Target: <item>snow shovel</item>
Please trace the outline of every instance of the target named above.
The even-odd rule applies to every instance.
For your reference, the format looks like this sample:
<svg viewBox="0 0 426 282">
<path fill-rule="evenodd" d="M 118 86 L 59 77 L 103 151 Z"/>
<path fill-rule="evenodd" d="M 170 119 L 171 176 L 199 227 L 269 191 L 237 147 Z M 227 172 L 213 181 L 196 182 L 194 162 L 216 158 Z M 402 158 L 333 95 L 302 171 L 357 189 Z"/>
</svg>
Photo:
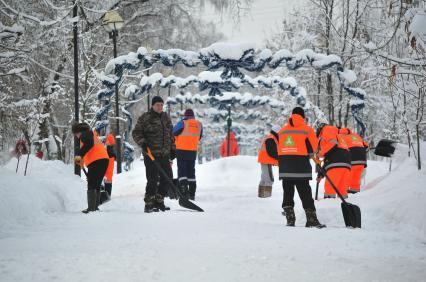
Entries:
<svg viewBox="0 0 426 282">
<path fill-rule="evenodd" d="M 175 194 L 179 196 L 179 205 L 185 208 L 201 212 L 204 212 L 204 210 L 195 204 L 184 197 L 180 191 L 173 182 L 172 180 L 158 163 L 152 154 L 149 148 L 144 152 L 153 162 L 162 175 L 166 178 L 170 185 L 173 189 Z"/>
<path fill-rule="evenodd" d="M 346 227 L 361 228 L 361 211 L 359 207 L 346 201 L 338 190 L 334 183 L 331 180 L 327 174 L 324 168 L 320 166 L 321 163 L 319 159 L 313 158 L 314 161 L 319 167 L 320 172 L 324 175 L 331 185 L 341 200 L 342 201 L 341 206 L 342 211 Z"/>
<path fill-rule="evenodd" d="M 318 181 L 318 176 L 317 178 L 316 185 L 315 200 L 318 200 L 318 193 L 320 181 Z M 316 172 L 320 171 L 319 170 L 319 166 L 317 164 L 316 168 Z"/>
<path fill-rule="evenodd" d="M 105 189 L 105 186 L 103 185 L 101 185 L 100 192 L 101 193 L 100 198 L 100 205 L 101 205 L 110 201 L 111 199 L 110 195 L 108 193 Z"/>
<path fill-rule="evenodd" d="M 374 149 L 374 154 L 378 156 L 387 157 L 392 157 L 393 154 L 395 150 L 395 146 L 393 145 L 397 142 L 391 140 L 385 139 L 381 139 L 375 148 L 371 148 Z"/>
<path fill-rule="evenodd" d="M 178 195 L 176 195 L 173 188 L 171 187 L 169 187 L 167 194 L 167 196 L 171 199 L 178 199 Z M 178 183 L 178 179 L 176 178 L 173 179 L 173 183 L 177 188 L 179 184 Z"/>
<path fill-rule="evenodd" d="M 315 201 L 316 200 L 318 200 L 318 193 L 320 181 L 317 180 L 316 185 Z"/>
</svg>

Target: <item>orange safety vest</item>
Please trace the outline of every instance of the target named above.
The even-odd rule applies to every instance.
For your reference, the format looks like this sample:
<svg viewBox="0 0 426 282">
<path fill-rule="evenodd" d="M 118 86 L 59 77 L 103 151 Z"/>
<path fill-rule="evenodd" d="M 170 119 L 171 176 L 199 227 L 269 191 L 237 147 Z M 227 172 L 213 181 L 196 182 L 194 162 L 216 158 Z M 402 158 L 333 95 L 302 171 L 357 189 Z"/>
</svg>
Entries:
<svg viewBox="0 0 426 282">
<path fill-rule="evenodd" d="M 277 145 L 278 147 L 278 141 L 274 135 L 272 134 L 267 135 L 262 141 L 261 147 L 260 147 L 258 155 L 258 162 L 262 164 L 268 164 L 276 166 L 278 166 L 278 160 L 275 159 L 269 156 L 266 149 L 266 140 L 271 139 L 275 140 L 274 141 Z"/>
<path fill-rule="evenodd" d="M 97 135 L 96 131 L 92 131 L 93 135 L 94 143 L 93 147 L 87 152 L 83 158 L 83 161 L 86 167 L 90 165 L 93 162 L 100 159 L 109 159 L 109 157 L 107 151 L 103 145 L 101 140 Z M 82 148 L 84 144 L 80 140 L 80 148 Z"/>
<path fill-rule="evenodd" d="M 201 134 L 202 127 L 201 123 L 194 119 L 186 119 L 188 120 L 183 120 L 184 124 L 184 128 L 181 134 L 175 137 L 176 149 L 179 150 L 196 151 L 198 150 L 198 146 Z"/>
<path fill-rule="evenodd" d="M 289 120 L 288 124 L 287 124 L 281 129 L 279 133 L 278 154 L 280 156 L 288 155 L 299 156 L 307 156 L 314 152 L 308 152 L 308 149 L 306 145 L 306 140 L 308 140 L 311 146 L 313 151 L 316 151 L 317 139 L 313 130 L 309 126 L 304 123 L 304 119 L 300 116 L 295 113 Z"/>
<path fill-rule="evenodd" d="M 368 143 L 365 142 L 362 138 L 362 137 L 355 133 L 350 130 L 351 129 L 345 128 L 343 128 L 339 130 L 339 134 L 341 134 L 344 138 L 347 144 L 349 149 L 351 148 L 358 147 L 364 148 L 368 147 Z"/>
<path fill-rule="evenodd" d="M 349 149 L 345 139 L 342 135 L 338 133 L 339 131 L 340 130 L 336 127 L 331 125 L 326 125 L 321 131 L 318 141 L 319 141 L 319 155 L 324 157 L 326 153 L 336 146 L 341 149 L 347 150 Z"/>
</svg>

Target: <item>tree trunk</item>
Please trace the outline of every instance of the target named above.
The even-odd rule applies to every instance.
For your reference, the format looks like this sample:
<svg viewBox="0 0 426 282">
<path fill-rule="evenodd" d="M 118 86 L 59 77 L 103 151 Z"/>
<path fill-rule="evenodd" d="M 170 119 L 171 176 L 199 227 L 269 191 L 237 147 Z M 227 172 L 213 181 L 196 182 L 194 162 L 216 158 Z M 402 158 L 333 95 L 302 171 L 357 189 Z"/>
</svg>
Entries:
<svg viewBox="0 0 426 282">
<path fill-rule="evenodd" d="M 418 170 L 421 170 L 421 160 L 420 143 L 420 133 L 419 124 L 416 124 L 416 131 L 417 147 L 417 166 Z"/>
<path fill-rule="evenodd" d="M 329 122 L 330 124 L 334 124 L 335 119 L 334 112 L 334 100 L 333 91 L 332 78 L 331 74 L 327 74 L 326 89 L 327 87 L 328 104 Z"/>
<path fill-rule="evenodd" d="M 335 0 L 327 0 L 323 3 L 325 4 L 326 18 L 325 42 L 326 54 L 329 56 L 330 52 L 331 32 L 333 11 L 334 1 Z M 327 76 L 326 85 L 328 100 L 329 123 L 332 124 L 334 123 L 334 99 L 333 94 L 332 77 L 330 73 L 328 73 Z"/>
</svg>

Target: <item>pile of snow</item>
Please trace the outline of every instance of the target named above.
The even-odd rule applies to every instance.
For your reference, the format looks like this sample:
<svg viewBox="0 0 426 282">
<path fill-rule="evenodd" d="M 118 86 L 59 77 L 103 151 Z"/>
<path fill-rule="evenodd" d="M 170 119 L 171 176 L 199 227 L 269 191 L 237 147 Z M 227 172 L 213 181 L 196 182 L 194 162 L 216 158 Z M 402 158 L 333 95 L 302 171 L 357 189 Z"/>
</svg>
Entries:
<svg viewBox="0 0 426 282">
<path fill-rule="evenodd" d="M 45 219 L 46 214 L 53 214 L 61 212 L 76 212 L 85 207 L 85 199 L 86 195 L 85 182 L 80 178 L 73 175 L 73 166 L 68 166 L 60 161 L 43 161 L 35 157 L 31 156 L 29 162 L 26 177 L 24 173 L 26 156 L 23 156 L 19 165 L 18 173 L 15 173 L 17 162 L 16 158 L 11 159 L 6 165 L 0 168 L 0 178 L 1 180 L 0 193 L 0 230 L 5 231 L 7 226 L 22 225 L 32 225 L 36 222 Z"/>
</svg>

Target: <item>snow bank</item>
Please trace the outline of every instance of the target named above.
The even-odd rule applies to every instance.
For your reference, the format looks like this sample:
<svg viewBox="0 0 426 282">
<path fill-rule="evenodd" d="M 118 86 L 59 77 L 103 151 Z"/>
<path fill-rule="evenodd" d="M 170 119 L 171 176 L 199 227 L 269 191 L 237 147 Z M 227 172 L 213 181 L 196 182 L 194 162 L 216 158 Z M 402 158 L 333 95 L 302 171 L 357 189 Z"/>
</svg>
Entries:
<svg viewBox="0 0 426 282">
<path fill-rule="evenodd" d="M 407 159 L 401 164 L 400 168 L 395 170 L 378 185 L 366 193 L 370 198 L 375 199 L 375 203 L 370 203 L 364 215 L 370 223 L 377 222 L 370 227 L 374 229 L 382 229 L 384 225 L 388 229 L 396 231 L 404 230 L 404 233 L 409 234 L 418 235 L 424 238 L 426 237 L 426 207 L 425 203 L 426 199 L 426 189 L 424 189 L 424 183 L 426 183 L 426 174 L 425 170 L 418 172 L 412 159 Z"/>
<path fill-rule="evenodd" d="M 43 161 L 35 157 L 30 158 L 26 177 L 24 174 L 26 155 L 21 160 L 18 173 L 15 173 L 17 159 L 13 158 L 4 166 L 0 168 L 0 203 L 0 231 L 6 230 L 6 226 L 19 225 L 31 225 L 44 219 L 47 214 L 53 214 L 59 212 L 76 212 L 83 208 L 85 204 L 85 182 L 78 177 L 73 175 L 73 167 L 66 165 L 59 161 Z"/>
<path fill-rule="evenodd" d="M 321 230 L 303 228 L 306 219 L 299 200 L 296 194 L 296 228 L 287 228 L 281 212 L 282 189 L 280 181 L 275 182 L 271 199 L 257 199 L 257 187 L 260 175 L 260 169 L 255 157 L 237 156 L 197 165 L 197 189 L 196 202 L 204 209 L 204 213 L 191 212 L 180 207 L 176 201 L 166 200 L 172 211 L 145 215 L 143 197 L 146 182 L 143 161 L 135 161 L 133 171 L 114 176 L 113 200 L 101 207 L 101 212 L 91 215 L 83 215 L 79 212 L 84 200 L 84 182 L 72 175 L 72 167 L 56 162 L 31 160 L 30 175 L 26 177 L 14 175 L 14 161 L 0 169 L 0 176 L 8 186 L 0 188 L 0 211 L 2 215 L 0 230 L 0 276 L 2 281 L 81 281 L 85 280 L 104 281 L 281 281 L 284 276 L 289 281 L 424 281 L 426 259 L 424 233 L 425 200 L 424 183 L 426 179 L 424 173 L 416 170 L 412 159 L 399 161 L 395 156 L 393 173 L 387 174 L 387 162 L 373 161 L 369 163 L 366 180 L 367 185 L 362 193 L 350 196 L 349 201 L 362 207 L 363 228 L 356 230 L 344 228 L 339 199 L 316 201 L 319 219 L 329 227 Z M 11 218 L 18 222 L 28 222 L 27 228 L 14 228 L 6 231 L 4 218 Z M 87 268 L 87 262 L 92 260 L 95 253 L 98 260 L 93 268 Z M 39 218 L 50 219 L 46 222 L 37 222 Z M 22 214 L 20 221 L 15 213 Z"/>
</svg>

